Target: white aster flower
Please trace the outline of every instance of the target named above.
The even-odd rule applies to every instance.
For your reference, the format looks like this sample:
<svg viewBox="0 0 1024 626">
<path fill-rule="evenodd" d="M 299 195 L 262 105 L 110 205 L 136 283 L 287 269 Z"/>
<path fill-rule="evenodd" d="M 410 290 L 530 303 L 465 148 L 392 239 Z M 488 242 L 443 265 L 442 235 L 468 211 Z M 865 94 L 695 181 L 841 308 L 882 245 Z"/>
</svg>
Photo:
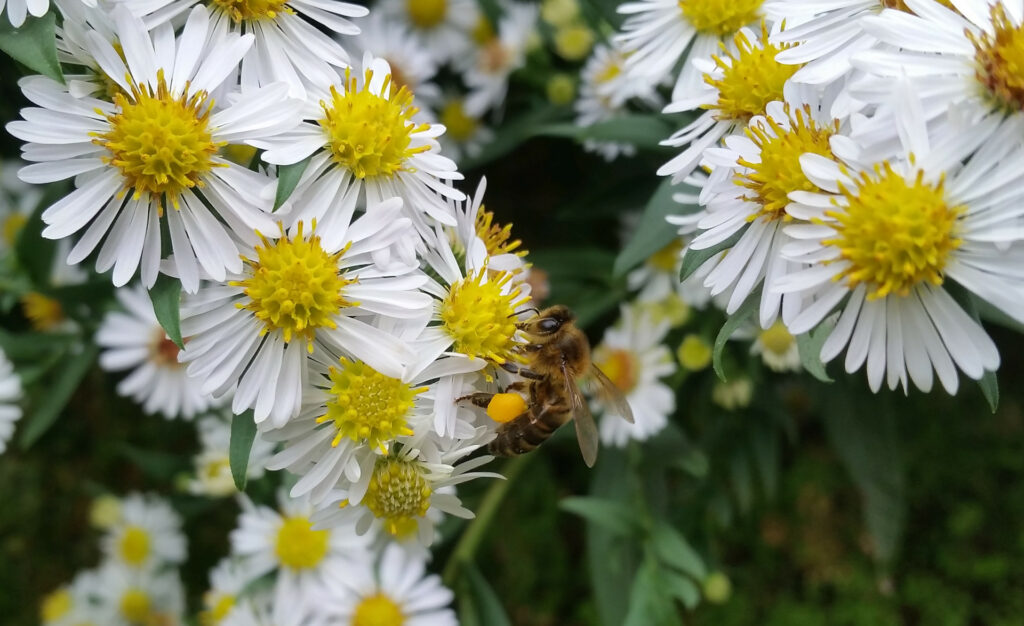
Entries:
<svg viewBox="0 0 1024 626">
<path fill-rule="evenodd" d="M 415 95 L 418 107 L 422 110 L 424 106 L 437 106 L 441 95 L 439 87 L 432 81 L 438 70 L 438 63 L 424 46 L 419 35 L 400 22 L 387 19 L 386 14 L 381 12 L 375 12 L 362 23 L 361 33 L 352 39 L 359 57 L 369 53 L 386 61 L 390 69 L 392 80 L 392 87 L 396 90 L 404 86 Z"/>
<path fill-rule="evenodd" d="M 669 415 L 675 410 L 675 398 L 671 388 L 658 380 L 675 372 L 676 366 L 670 350 L 662 343 L 669 329 L 668 321 L 656 322 L 640 307 L 623 305 L 620 310 L 621 318 L 615 326 L 608 328 L 602 341 L 593 351 L 593 363 L 612 381 L 625 397 L 633 413 L 634 423 L 629 423 L 607 406 L 602 406 L 604 413 L 600 423 L 601 438 L 606 444 L 621 447 L 631 439 L 644 441 L 666 427 Z"/>
<path fill-rule="evenodd" d="M 302 97 L 311 86 L 328 84 L 337 79 L 336 68 L 348 67 L 349 57 L 341 43 L 322 31 L 349 36 L 357 34 L 361 31 L 350 19 L 368 15 L 367 7 L 342 1 L 306 0 L 207 0 L 201 3 L 207 5 L 212 18 L 210 38 L 216 40 L 243 33 L 255 36 L 254 44 L 241 60 L 239 75 L 243 90 L 280 82 L 288 83 L 291 96 Z M 153 28 L 174 18 L 200 0 L 152 0 L 147 2 L 126 2 L 135 14 L 144 19 L 147 27 Z"/>
<path fill-rule="evenodd" d="M 0 349 L 0 454 L 6 450 L 7 444 L 13 434 L 15 424 L 22 415 L 22 411 L 19 404 L 22 394 L 21 382 L 6 354 Z"/>
<path fill-rule="evenodd" d="M 188 376 L 184 365 L 178 362 L 179 347 L 170 340 L 157 320 L 148 293 L 140 286 L 118 288 L 115 293 L 123 311 L 111 311 L 105 315 L 95 338 L 97 345 L 103 349 L 99 362 L 105 371 L 131 371 L 117 386 L 117 394 L 134 399 L 148 414 L 160 413 L 169 420 L 180 416 L 189 420 L 210 408 L 215 402 L 211 395 L 200 391 L 201 381 Z"/>
<path fill-rule="evenodd" d="M 253 407 L 257 424 L 269 418 L 273 427 L 280 427 L 299 412 L 304 387 L 308 384 L 308 356 L 319 341 L 392 377 L 401 377 L 413 356 L 407 345 L 368 322 L 378 315 L 402 319 L 421 319 L 428 314 L 431 298 L 417 289 L 428 279 L 414 267 L 390 258 L 389 248 L 415 236 L 409 219 L 400 217 L 402 200 L 393 197 L 352 222 L 329 219 L 306 231 L 302 222 L 277 241 L 268 241 L 243 255 L 245 267 L 242 273 L 230 275 L 228 284 L 204 286 L 195 297 L 185 299 L 182 309 L 182 333 L 192 338 L 179 358 L 189 364 L 188 374 L 202 379 L 202 391 L 220 395 L 237 384 L 231 407 L 236 414 Z"/>
<path fill-rule="evenodd" d="M 384 547 L 378 559 L 364 561 L 357 570 L 330 568 L 325 572 L 323 589 L 313 604 L 315 608 L 311 626 L 331 624 L 371 624 L 413 626 L 456 626 L 458 621 L 454 612 L 449 607 L 454 597 L 452 591 L 444 587 L 439 576 L 427 573 L 425 560 L 393 544 Z"/>
<path fill-rule="evenodd" d="M 44 192 L 43 188 L 25 183 L 17 177 L 17 171 L 25 165 L 21 160 L 10 159 L 0 162 L 0 258 L 13 247 L 21 230 L 42 198 Z"/>
<path fill-rule="evenodd" d="M 113 283 L 121 287 L 140 269 L 144 285 L 152 286 L 160 269 L 162 223 L 164 219 L 174 255 L 173 268 L 187 292 L 198 288 L 198 263 L 211 277 L 223 281 L 226 271 L 241 271 L 236 239 L 255 244 L 253 229 L 272 230 L 273 223 L 259 194 L 268 179 L 215 154 L 221 145 L 277 133 L 298 123 L 283 84 L 249 92 L 234 105 L 215 111 L 207 94 L 220 86 L 252 43 L 252 36 L 226 35 L 204 48 L 210 21 L 204 8 L 198 6 L 190 15 L 181 35 L 175 39 L 168 23 L 150 33 L 125 10 L 115 11 L 116 32 L 128 66 L 110 42 L 100 36 L 89 37 L 90 53 L 116 88 L 113 98 L 70 95 L 65 86 L 42 76 L 27 77 L 20 84 L 27 98 L 42 107 L 22 110 L 25 121 L 13 121 L 6 127 L 15 136 L 28 142 L 22 149 L 25 160 L 39 162 L 21 169 L 22 180 L 42 184 L 75 176 L 77 189 L 46 209 L 44 238 L 61 239 L 85 230 L 67 259 L 72 264 L 83 261 L 107 235 L 97 258 L 97 271 L 113 270 Z"/>
<path fill-rule="evenodd" d="M 781 320 L 778 320 L 767 329 L 754 328 L 754 340 L 751 346 L 750 354 L 760 355 L 766 366 L 774 372 L 800 371 L 803 367 L 796 339 L 787 329 Z"/>
<path fill-rule="evenodd" d="M 693 58 L 692 63 L 700 73 L 701 79 L 695 86 L 673 100 L 664 110 L 667 114 L 704 108 L 700 116 L 661 143 L 668 146 L 685 148 L 682 152 L 660 168 L 657 173 L 663 176 L 672 175 L 675 183 L 686 179 L 700 163 L 706 150 L 715 145 L 726 135 L 744 126 L 756 115 L 763 115 L 769 101 L 795 101 L 801 90 L 808 91 L 789 80 L 799 66 L 784 65 L 775 60 L 775 55 L 785 47 L 770 42 L 767 25 L 762 21 L 759 34 L 747 28 L 741 28 L 728 47 L 723 44 L 718 54 Z M 800 101 L 809 101 L 810 97 L 802 97 Z"/>
<path fill-rule="evenodd" d="M 1024 247 L 1015 245 L 1024 235 L 1020 222 L 1024 209 L 1019 181 L 1024 172 L 1024 160 L 1020 151 L 1021 121 L 998 135 L 991 135 L 993 127 L 1010 124 L 992 115 L 945 137 L 928 137 L 918 99 L 908 82 L 897 83 L 893 103 L 904 149 L 902 156 L 880 163 L 860 162 L 852 155 L 841 164 L 812 153 L 801 158 L 804 172 L 823 192 L 795 192 L 801 206 L 798 218 L 814 223 L 789 227 L 787 233 L 796 240 L 782 251 L 793 260 L 811 265 L 780 280 L 776 288 L 814 296 L 788 326 L 791 333 L 801 334 L 815 327 L 842 302 L 841 315 L 821 349 L 821 359 L 827 363 L 847 347 L 845 371 L 854 372 L 866 363 L 869 386 L 877 391 L 884 377 L 890 388 L 908 387 L 908 377 L 920 390 L 931 390 L 934 371 L 949 394 L 958 389 L 957 368 L 975 380 L 1000 364 L 995 344 L 947 290 L 950 279 L 1018 321 L 1024 320 Z"/>
<path fill-rule="evenodd" d="M 464 105 L 466 113 L 472 116 L 481 116 L 488 110 L 502 104 L 507 93 L 509 76 L 525 64 L 527 48 L 535 34 L 538 10 L 536 5 L 512 2 L 506 6 L 504 14 L 499 21 L 497 34 L 479 42 L 474 51 L 455 63 L 463 71 L 463 79 L 468 90 Z"/>
<path fill-rule="evenodd" d="M 408 87 L 393 89 L 391 71 L 386 61 L 368 54 L 364 56 L 362 73 L 346 70 L 344 82 L 312 95 L 313 101 L 319 101 L 319 110 L 306 116 L 317 121 L 304 123 L 295 130 L 253 145 L 266 149 L 263 160 L 283 166 L 312 157 L 288 203 L 296 208 L 288 215 L 292 225 L 316 219 L 325 231 L 325 244 L 332 245 L 330 234 L 336 223 L 347 223 L 358 205 L 372 213 L 383 203 L 394 197 L 403 198 L 406 213 L 422 232 L 426 227 L 425 215 L 443 223 L 452 224 L 453 219 L 446 205 L 446 199 L 461 200 L 465 196 L 450 185 L 451 181 L 461 179 L 454 162 L 440 154 L 437 139 L 445 130 L 442 125 L 411 121 L 417 110 Z"/>
<path fill-rule="evenodd" d="M 240 559 L 240 565 L 254 579 L 275 571 L 273 611 L 275 626 L 287 626 L 300 623 L 309 608 L 309 594 L 321 582 L 323 573 L 332 561 L 340 561 L 339 567 L 350 568 L 369 557 L 366 552 L 367 540 L 354 532 L 351 524 L 342 524 L 327 530 L 314 530 L 310 518 L 313 510 L 306 498 L 289 498 L 283 490 L 278 492 L 279 510 L 255 505 L 244 494 L 239 496 L 242 509 L 237 527 L 230 535 L 232 554 Z"/>
<path fill-rule="evenodd" d="M 184 592 L 176 570 L 162 570 L 130 568 L 109 560 L 98 569 L 95 587 L 97 609 L 109 617 L 102 626 L 136 626 L 140 624 L 181 624 L 185 607 Z"/>
<path fill-rule="evenodd" d="M 709 57 L 717 51 L 721 43 L 730 39 L 743 27 L 754 24 L 762 18 L 762 0 L 642 0 L 623 4 L 618 7 L 618 12 L 627 16 L 616 39 L 619 48 L 629 57 L 625 65 L 625 72 L 636 79 L 646 80 L 650 84 L 658 84 L 668 78 L 682 58 L 682 69 L 674 83 L 671 100 L 682 99 L 699 90 L 702 79 L 700 71 L 690 65 L 689 60 Z"/>
<path fill-rule="evenodd" d="M 193 459 L 195 474 L 188 486 L 189 493 L 211 497 L 223 497 L 237 492 L 230 467 L 229 450 L 231 427 L 230 422 L 218 416 L 210 416 L 197 421 L 201 450 Z M 274 444 L 264 439 L 262 435 L 257 433 L 250 450 L 246 474 L 248 479 L 258 479 L 264 475 L 264 469 L 274 450 Z"/>
<path fill-rule="evenodd" d="M 241 626 L 256 626 L 262 624 L 270 625 L 271 621 L 261 622 L 256 620 L 254 614 L 257 608 L 270 603 L 271 597 L 261 593 L 246 593 L 246 587 L 254 578 L 239 560 L 226 556 L 209 572 L 210 584 L 208 591 L 203 594 L 203 608 L 199 615 L 199 623 L 205 626 L 226 626 L 230 624 Z M 251 622 L 245 619 L 252 616 Z"/>
<path fill-rule="evenodd" d="M 130 494 L 122 498 L 119 520 L 107 529 L 101 541 L 102 550 L 106 557 L 123 567 L 142 569 L 181 564 L 186 558 L 186 540 L 181 528 L 181 519 L 167 501 L 152 495 Z"/>
<path fill-rule="evenodd" d="M 44 16 L 49 10 L 50 0 L 0 0 L 0 13 L 6 9 L 8 19 L 11 25 L 17 28 L 21 27 L 25 22 L 27 15 L 37 18 Z M 96 0 L 68 0 L 68 4 L 78 2 L 93 6 L 96 4 Z"/>
<path fill-rule="evenodd" d="M 95 570 L 85 570 L 77 572 L 71 584 L 61 586 L 43 597 L 40 608 L 41 626 L 98 626 L 111 623 L 112 618 L 93 603 L 93 597 L 97 595 L 99 579 Z"/>
<path fill-rule="evenodd" d="M 377 10 L 391 20 L 401 25 L 419 37 L 431 58 L 439 64 L 457 60 L 471 49 L 472 43 L 470 35 L 482 18 L 476 2 L 472 0 L 382 0 Z M 375 49 L 370 51 L 379 54 Z"/>
</svg>

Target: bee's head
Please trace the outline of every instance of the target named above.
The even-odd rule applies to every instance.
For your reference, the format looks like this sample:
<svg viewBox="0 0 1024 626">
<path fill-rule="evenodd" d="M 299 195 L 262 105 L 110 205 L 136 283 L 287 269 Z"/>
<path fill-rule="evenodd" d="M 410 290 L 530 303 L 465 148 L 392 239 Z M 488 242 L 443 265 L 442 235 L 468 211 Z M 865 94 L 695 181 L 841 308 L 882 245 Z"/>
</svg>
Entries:
<svg viewBox="0 0 1024 626">
<path fill-rule="evenodd" d="M 540 336 L 548 336 L 557 333 L 566 324 L 571 323 L 575 320 L 575 316 L 565 305 L 556 305 L 544 309 L 528 320 L 520 324 L 520 328 L 530 334 Z"/>
</svg>

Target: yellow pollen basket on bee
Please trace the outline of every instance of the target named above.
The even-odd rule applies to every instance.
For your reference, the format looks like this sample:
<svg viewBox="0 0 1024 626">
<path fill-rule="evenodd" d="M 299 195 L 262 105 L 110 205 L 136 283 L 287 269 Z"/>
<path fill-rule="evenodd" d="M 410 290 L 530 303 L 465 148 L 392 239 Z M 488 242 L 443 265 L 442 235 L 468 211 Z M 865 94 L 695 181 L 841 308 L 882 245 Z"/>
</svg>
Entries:
<svg viewBox="0 0 1024 626">
<path fill-rule="evenodd" d="M 287 0 L 211 0 L 212 6 L 222 11 L 236 23 L 248 21 L 271 21 L 277 18 L 283 13 L 290 13 L 294 11 L 287 6 Z"/>
<path fill-rule="evenodd" d="M 429 145 L 410 147 L 412 135 L 429 130 L 430 124 L 414 124 L 411 118 L 419 111 L 413 104 L 413 94 L 404 85 L 392 93 L 390 75 L 385 77 L 381 92 L 391 97 L 380 96 L 369 90 L 374 75 L 372 70 L 366 70 L 361 90 L 350 68 L 346 68 L 344 85 L 341 91 L 331 85 L 331 102 L 320 101 L 325 116 L 318 121 L 328 137 L 327 147 L 336 163 L 360 179 L 379 176 L 392 177 L 400 170 L 407 169 L 406 162 L 412 156 L 430 149 Z"/>
<path fill-rule="evenodd" d="M 949 255 L 963 243 L 956 235 L 958 218 L 965 212 L 963 206 L 950 206 L 946 201 L 943 180 L 934 184 L 923 181 L 923 172 L 919 172 L 914 180 L 907 180 L 886 163 L 875 167 L 874 172 L 864 172 L 856 180 L 856 187 L 851 190 L 840 184 L 840 191 L 847 203 L 846 209 L 826 211 L 826 215 L 835 219 L 836 223 L 828 224 L 837 231 L 836 237 L 822 242 L 840 248 L 840 258 L 849 264 L 834 280 L 847 278 L 851 288 L 865 283 L 868 299 L 878 299 L 890 295 L 907 296 L 916 285 L 926 282 L 935 285 L 943 284 L 943 274 Z"/>
<path fill-rule="evenodd" d="M 335 328 L 336 324 L 332 319 L 341 309 L 356 304 L 345 299 L 342 291 L 357 280 L 348 278 L 339 270 L 338 261 L 351 244 L 332 255 L 323 250 L 318 236 L 312 234 L 306 240 L 301 221 L 291 239 L 285 235 L 283 227 L 280 239 L 270 242 L 260 233 L 263 246 L 256 246 L 257 260 L 245 259 L 251 277 L 240 281 L 231 281 L 229 285 L 242 287 L 250 302 L 235 305 L 250 310 L 264 325 L 262 332 L 280 331 L 287 343 L 296 335 L 305 338 L 310 352 L 316 329 L 322 327 Z"/>
<path fill-rule="evenodd" d="M 773 119 L 766 116 L 764 124 L 752 124 L 745 129 L 746 136 L 760 148 L 760 162 L 755 163 L 741 158 L 736 163 L 748 170 L 736 173 L 734 183 L 754 193 L 743 198 L 760 205 L 759 211 L 747 218 L 749 222 L 759 218 L 789 221 L 793 219 L 784 211 L 790 201 L 788 195 L 792 191 L 816 191 L 817 187 L 805 176 L 799 159 L 803 154 L 812 153 L 831 158 L 830 138 L 839 131 L 839 122 L 835 120 L 830 125 L 819 125 L 812 119 L 809 107 L 792 110 L 786 104 L 786 110 L 789 117 L 789 130 Z"/>
<path fill-rule="evenodd" d="M 678 0 L 678 6 L 686 20 L 698 31 L 702 33 L 720 36 L 725 36 L 734 33 L 744 26 L 753 22 L 758 19 L 763 0 Z"/>
<path fill-rule="evenodd" d="M 120 170 L 124 179 L 124 186 L 136 200 L 147 194 L 160 204 L 164 196 L 177 210 L 180 196 L 185 190 L 202 186 L 202 178 L 214 168 L 225 164 L 214 163 L 213 158 L 224 142 L 214 142 L 208 126 L 213 103 L 203 91 L 191 94 L 187 86 L 179 96 L 171 95 L 162 69 L 158 71 L 156 89 L 132 83 L 131 94 L 118 93 L 113 96 L 117 111 L 109 116 L 110 130 L 92 141 L 109 150 L 108 162 Z"/>
<path fill-rule="evenodd" d="M 408 436 L 414 433 L 408 426 L 407 418 L 415 402 L 415 396 L 427 391 L 427 387 L 413 388 L 400 380 L 383 375 L 364 363 L 341 357 L 339 361 L 340 367 L 330 367 L 329 374 L 332 385 L 329 392 L 333 397 L 326 403 L 327 413 L 316 419 L 317 423 L 332 422 L 338 432 L 330 445 L 337 446 L 345 437 L 357 442 L 365 441 L 369 446 L 387 454 L 389 443 L 399 436 Z"/>
<path fill-rule="evenodd" d="M 742 30 L 733 37 L 736 53 L 720 43 L 720 54 L 712 57 L 715 64 L 722 74 L 721 78 L 715 78 L 708 74 L 704 74 L 704 82 L 718 90 L 718 98 L 715 103 L 702 105 L 702 108 L 714 110 L 718 120 L 728 120 L 745 123 L 755 115 L 763 114 L 768 103 L 784 100 L 784 85 L 800 69 L 801 65 L 790 65 L 779 63 L 775 58 L 778 52 L 791 46 L 787 44 L 778 45 L 770 43 L 767 25 L 762 21 L 759 39 L 751 42 Z"/>
<path fill-rule="evenodd" d="M 527 409 L 527 404 L 524 398 L 517 393 L 495 393 L 486 407 L 486 414 L 494 421 L 500 423 L 505 423 L 509 422 L 523 414 Z"/>
</svg>

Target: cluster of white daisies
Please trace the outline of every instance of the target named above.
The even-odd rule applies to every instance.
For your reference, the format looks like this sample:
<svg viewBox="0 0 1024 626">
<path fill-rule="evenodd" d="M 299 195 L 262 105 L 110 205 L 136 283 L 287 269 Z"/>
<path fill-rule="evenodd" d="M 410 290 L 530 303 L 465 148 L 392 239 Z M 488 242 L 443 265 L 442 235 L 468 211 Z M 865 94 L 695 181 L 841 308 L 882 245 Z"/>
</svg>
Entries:
<svg viewBox="0 0 1024 626">
<path fill-rule="evenodd" d="M 1024 80 L 1018 60 L 1024 52 L 1024 5 L 1018 1 L 960 0 L 851 0 L 847 1 L 787 0 L 698 1 L 642 0 L 618 7 L 625 19 L 601 75 L 609 93 L 643 97 L 645 85 L 674 84 L 666 113 L 692 112 L 693 119 L 663 143 L 680 150 L 658 173 L 699 188 L 696 196 L 680 187 L 679 201 L 699 203 L 699 211 L 669 219 L 681 227 L 686 253 L 703 262 L 691 276 L 725 304 L 726 312 L 753 311 L 762 330 L 781 322 L 791 334 L 824 333 L 820 357 L 826 363 L 846 351 L 845 370 L 852 373 L 865 366 L 870 387 L 931 389 L 935 377 L 950 394 L 958 390 L 958 371 L 976 380 L 999 367 L 999 352 L 977 319 L 975 301 L 1024 323 L 1024 238 L 1022 197 Z"/>
</svg>

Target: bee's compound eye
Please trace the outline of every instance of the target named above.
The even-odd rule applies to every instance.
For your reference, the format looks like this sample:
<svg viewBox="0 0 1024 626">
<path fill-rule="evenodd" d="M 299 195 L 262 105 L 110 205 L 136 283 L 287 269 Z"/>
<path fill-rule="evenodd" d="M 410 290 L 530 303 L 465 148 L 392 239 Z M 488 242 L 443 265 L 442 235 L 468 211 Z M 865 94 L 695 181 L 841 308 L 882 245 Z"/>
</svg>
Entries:
<svg viewBox="0 0 1024 626">
<path fill-rule="evenodd" d="M 538 323 L 539 330 L 543 332 L 550 333 L 556 331 L 562 324 L 557 320 L 551 317 L 540 320 Z"/>
</svg>

